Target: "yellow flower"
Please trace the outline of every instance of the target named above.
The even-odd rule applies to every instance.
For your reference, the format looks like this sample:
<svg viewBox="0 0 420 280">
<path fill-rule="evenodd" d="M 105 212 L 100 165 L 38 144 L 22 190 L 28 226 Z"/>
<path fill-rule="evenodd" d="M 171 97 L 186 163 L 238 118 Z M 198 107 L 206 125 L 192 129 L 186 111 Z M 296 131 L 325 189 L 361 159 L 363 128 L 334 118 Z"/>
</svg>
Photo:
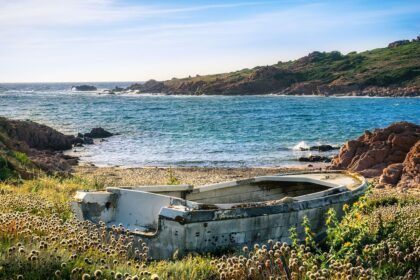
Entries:
<svg viewBox="0 0 420 280">
<path fill-rule="evenodd" d="M 350 242 L 346 242 L 345 244 L 344 242 L 344 247 L 349 247 L 353 244 Z"/>
<path fill-rule="evenodd" d="M 343 207 L 343 211 L 347 212 L 349 208 L 349 205 L 348 204 L 344 204 Z"/>
</svg>

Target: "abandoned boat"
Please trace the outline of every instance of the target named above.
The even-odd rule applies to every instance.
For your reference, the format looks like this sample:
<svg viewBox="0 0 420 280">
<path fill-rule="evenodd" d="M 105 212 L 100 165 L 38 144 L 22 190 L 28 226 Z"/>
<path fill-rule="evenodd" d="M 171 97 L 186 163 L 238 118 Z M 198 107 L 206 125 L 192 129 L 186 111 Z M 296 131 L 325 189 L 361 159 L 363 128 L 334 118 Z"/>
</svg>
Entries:
<svg viewBox="0 0 420 280">
<path fill-rule="evenodd" d="M 270 239 L 290 243 L 289 232 L 290 227 L 296 227 L 299 237 L 303 235 L 302 221 L 306 215 L 309 219 L 312 229 L 319 238 L 325 233 L 325 214 L 329 208 L 334 208 L 338 214 L 342 216 L 342 206 L 346 203 L 352 203 L 367 190 L 367 181 L 359 175 L 345 172 L 330 171 L 281 174 L 274 176 L 264 176 L 243 180 L 194 187 L 189 185 L 144 186 L 132 187 L 110 187 L 103 191 L 78 191 L 72 206 L 78 219 L 91 221 L 95 223 L 103 222 L 110 227 L 121 224 L 142 239 L 149 248 L 149 256 L 154 259 L 162 259 L 171 258 L 175 252 L 180 256 L 193 252 L 213 252 L 221 249 L 244 246 L 251 246 L 256 243 L 263 243 Z"/>
</svg>

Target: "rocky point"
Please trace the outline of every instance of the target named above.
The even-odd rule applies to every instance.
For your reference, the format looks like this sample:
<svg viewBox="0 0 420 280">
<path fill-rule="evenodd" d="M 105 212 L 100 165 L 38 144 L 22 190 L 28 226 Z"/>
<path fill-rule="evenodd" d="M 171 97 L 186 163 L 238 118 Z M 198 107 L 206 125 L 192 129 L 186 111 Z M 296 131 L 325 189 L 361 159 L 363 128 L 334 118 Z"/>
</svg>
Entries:
<svg viewBox="0 0 420 280">
<path fill-rule="evenodd" d="M 405 122 L 397 122 L 384 129 L 375 129 L 373 132 L 367 131 L 357 139 L 349 141 L 343 145 L 338 154 L 332 161 L 331 169 L 345 169 L 358 172 L 368 178 L 379 177 L 379 182 L 378 187 L 389 185 L 401 187 L 420 187 L 420 126 L 416 124 Z"/>
</svg>

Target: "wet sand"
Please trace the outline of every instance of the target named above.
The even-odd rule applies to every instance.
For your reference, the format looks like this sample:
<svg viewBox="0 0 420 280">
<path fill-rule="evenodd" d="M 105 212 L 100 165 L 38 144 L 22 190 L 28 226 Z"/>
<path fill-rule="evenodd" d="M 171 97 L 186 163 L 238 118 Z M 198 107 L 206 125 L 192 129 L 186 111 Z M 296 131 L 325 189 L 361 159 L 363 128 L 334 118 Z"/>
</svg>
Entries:
<svg viewBox="0 0 420 280">
<path fill-rule="evenodd" d="M 177 183 L 183 184 L 200 185 L 248 178 L 256 176 L 270 175 L 295 171 L 310 170 L 325 168 L 326 164 L 315 164 L 311 168 L 306 165 L 290 167 L 277 167 L 237 168 L 224 168 L 190 167 L 186 168 L 178 167 L 173 168 L 159 167 L 126 168 L 118 167 L 107 167 L 85 166 L 79 166 L 74 168 L 75 170 L 74 174 L 81 177 L 96 181 L 107 186 L 126 186 L 143 185 L 170 184 L 171 180 L 177 180 Z"/>
</svg>

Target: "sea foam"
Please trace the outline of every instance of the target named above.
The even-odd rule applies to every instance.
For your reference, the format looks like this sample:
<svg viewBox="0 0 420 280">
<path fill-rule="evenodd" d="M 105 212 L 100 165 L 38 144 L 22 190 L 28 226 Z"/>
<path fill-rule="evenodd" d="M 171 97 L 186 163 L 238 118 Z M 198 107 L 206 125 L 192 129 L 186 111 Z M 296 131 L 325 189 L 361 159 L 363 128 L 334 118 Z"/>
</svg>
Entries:
<svg viewBox="0 0 420 280">
<path fill-rule="evenodd" d="M 300 151 L 304 150 L 308 150 L 310 147 L 309 145 L 304 142 L 306 141 L 301 141 L 293 147 L 292 150 Z"/>
</svg>

